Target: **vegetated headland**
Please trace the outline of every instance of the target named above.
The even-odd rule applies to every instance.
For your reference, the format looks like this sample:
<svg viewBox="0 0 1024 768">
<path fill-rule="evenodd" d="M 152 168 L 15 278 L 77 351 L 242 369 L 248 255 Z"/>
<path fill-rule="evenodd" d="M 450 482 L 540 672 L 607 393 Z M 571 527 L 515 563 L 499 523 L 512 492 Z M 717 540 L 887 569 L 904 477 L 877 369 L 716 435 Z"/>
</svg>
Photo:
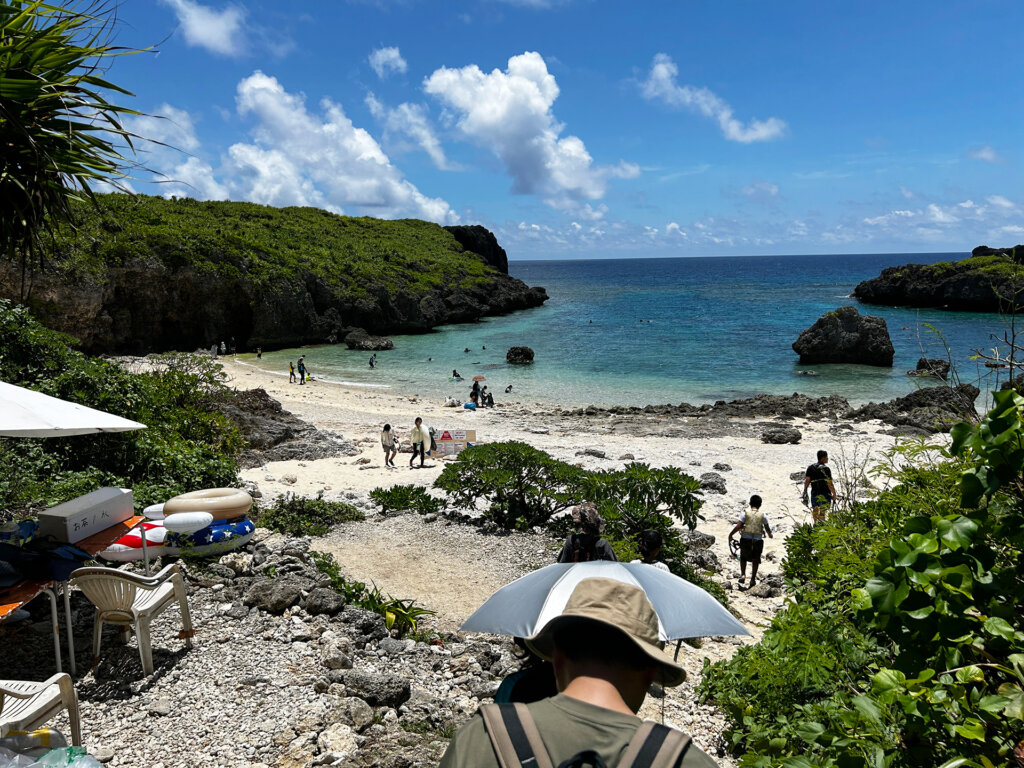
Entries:
<svg viewBox="0 0 1024 768">
<path fill-rule="evenodd" d="M 81 204 L 75 208 L 76 229 L 58 228 L 43 267 L 24 276 L 16 262 L 0 262 L 0 297 L 24 302 L 47 326 L 75 337 L 87 353 L 136 353 L 203 348 L 233 338 L 239 351 L 337 342 L 357 327 L 376 334 L 426 332 L 441 324 L 476 321 L 485 316 L 539 306 L 548 298 L 543 288 L 531 288 L 507 274 L 507 256 L 490 231 L 480 226 L 441 226 L 427 221 L 345 217 L 314 208 L 276 208 L 254 204 L 111 194 L 98 197 L 98 205 Z"/>
<path fill-rule="evenodd" d="M 934 307 L 952 310 L 980 312 L 997 312 L 1020 311 L 1024 304 L 1024 245 L 1004 248 L 992 248 L 982 245 L 973 249 L 971 257 L 958 261 L 926 265 L 912 264 L 884 269 L 878 277 L 862 282 L 854 289 L 853 296 L 864 303 L 894 306 L 923 307 Z"/>
</svg>

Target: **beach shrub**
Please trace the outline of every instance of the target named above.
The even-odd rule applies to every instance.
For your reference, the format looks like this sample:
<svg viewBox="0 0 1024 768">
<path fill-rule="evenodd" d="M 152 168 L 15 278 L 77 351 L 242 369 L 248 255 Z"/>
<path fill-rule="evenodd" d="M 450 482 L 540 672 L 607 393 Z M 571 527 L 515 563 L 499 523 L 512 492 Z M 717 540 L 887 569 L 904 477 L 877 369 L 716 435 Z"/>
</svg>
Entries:
<svg viewBox="0 0 1024 768">
<path fill-rule="evenodd" d="M 374 585 L 368 586 L 364 583 L 347 579 L 342 574 L 336 559 L 332 554 L 313 550 L 311 555 L 318 570 L 328 577 L 331 587 L 343 596 L 347 605 L 353 605 L 378 614 L 385 618 L 386 626 L 400 636 L 410 633 L 416 633 L 419 619 L 426 615 L 435 615 L 436 612 L 417 605 L 413 599 L 397 599 L 384 594 Z"/>
<path fill-rule="evenodd" d="M 160 502 L 180 493 L 208 487 L 234 486 L 237 482 L 237 461 L 245 444 L 237 427 L 216 409 L 217 398 L 226 390 L 223 384 L 182 357 L 177 364 L 134 374 L 112 361 L 87 357 L 71 347 L 71 338 L 46 329 L 24 308 L 0 299 L 0 380 L 131 419 L 147 425 L 146 430 L 42 439 L 2 439 L 2 449 L 6 471 L 0 479 L 0 508 L 21 516 L 107 484 L 132 488 L 138 505 Z"/>
<path fill-rule="evenodd" d="M 1021 588 L 1024 557 L 1024 399 L 1010 391 L 994 394 L 995 405 L 980 423 L 955 426 L 952 446 L 943 459 L 923 464 L 921 444 L 909 444 L 894 485 L 847 515 L 834 515 L 823 525 L 798 529 L 788 542 L 784 567 L 793 601 L 776 616 L 760 643 L 706 669 L 700 692 L 726 709 L 731 725 L 726 735 L 742 766 L 945 766 L 998 766 L 1009 764 L 1024 740 L 1024 592 Z"/>
<path fill-rule="evenodd" d="M 303 536 L 322 536 L 329 532 L 332 527 L 345 522 L 360 521 L 366 518 L 364 514 L 352 505 L 342 502 L 325 500 L 320 496 L 316 498 L 305 497 L 292 494 L 285 494 L 277 499 L 269 508 L 259 510 L 252 518 L 260 526 L 294 537 Z"/>
<path fill-rule="evenodd" d="M 487 504 L 484 515 L 502 529 L 525 530 L 546 524 L 554 515 L 580 501 L 579 483 L 584 470 L 553 458 L 545 452 L 521 442 L 509 441 L 468 447 L 460 453 L 458 461 L 447 465 L 433 485 L 446 492 L 452 504 L 458 508 L 475 511 L 479 500 Z"/>
<path fill-rule="evenodd" d="M 380 506 L 383 514 L 391 512 L 406 510 L 411 510 L 423 515 L 440 512 L 444 506 L 444 502 L 429 495 L 424 487 L 413 485 L 397 485 L 389 488 L 377 487 L 370 492 L 370 498 Z"/>
</svg>

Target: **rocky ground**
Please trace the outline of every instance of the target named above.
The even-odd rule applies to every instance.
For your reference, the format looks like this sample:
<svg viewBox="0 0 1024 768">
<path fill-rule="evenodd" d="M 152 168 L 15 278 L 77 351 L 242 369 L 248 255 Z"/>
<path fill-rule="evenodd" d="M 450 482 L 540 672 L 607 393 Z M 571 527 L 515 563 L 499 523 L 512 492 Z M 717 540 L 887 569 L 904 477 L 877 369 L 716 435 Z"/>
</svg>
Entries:
<svg viewBox="0 0 1024 768">
<path fill-rule="evenodd" d="M 433 589 L 417 596 L 417 603 L 436 611 L 411 638 L 392 638 L 380 616 L 345 604 L 312 563 L 309 539 L 291 539 L 260 529 L 251 545 L 212 564 L 184 563 L 196 639 L 189 651 L 176 636 L 180 620 L 176 608 L 169 608 L 153 626 L 155 675 L 143 676 L 134 640 L 122 647 L 112 629 L 105 634 L 101 662 L 90 670 L 92 608 L 77 592 L 73 599 L 84 742 L 91 754 L 111 766 L 284 766 L 345 765 L 395 767 L 436 765 L 453 731 L 495 692 L 501 679 L 520 665 L 509 638 L 456 633 L 455 618 L 478 607 L 479 598 L 520 575 L 550 562 L 557 543 L 544 534 L 489 535 L 474 527 L 411 515 L 386 518 L 372 514 L 365 522 L 345 524 L 314 545 L 335 554 L 345 573 L 355 579 L 365 563 L 390 550 L 404 567 L 377 567 L 387 577 L 376 585 L 399 597 L 403 574 L 428 569 Z M 642 715 L 687 729 L 706 752 L 722 755 L 723 717 L 695 700 L 694 690 L 704 658 L 724 658 L 745 638 L 710 638 L 699 650 L 684 646 L 680 657 L 691 678 L 680 687 L 649 696 Z M 46 604 L 37 604 L 30 619 L 0 629 L 0 677 L 47 677 L 53 669 Z M 769 579 L 757 597 L 737 592 L 736 609 L 753 628 L 780 604 L 776 579 Z M 408 561 L 411 545 L 431 554 L 429 562 Z M 67 733 L 63 716 L 54 723 Z M 367 499 L 354 500 L 371 512 Z"/>
</svg>

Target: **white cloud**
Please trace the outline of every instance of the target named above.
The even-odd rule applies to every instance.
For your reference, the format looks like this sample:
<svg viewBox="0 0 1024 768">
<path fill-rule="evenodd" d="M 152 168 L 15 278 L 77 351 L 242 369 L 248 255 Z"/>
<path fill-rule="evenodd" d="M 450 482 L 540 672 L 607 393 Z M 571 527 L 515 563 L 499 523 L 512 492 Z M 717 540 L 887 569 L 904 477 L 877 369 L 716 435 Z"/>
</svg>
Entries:
<svg viewBox="0 0 1024 768">
<path fill-rule="evenodd" d="M 574 135 L 560 136 L 565 126 L 554 117 L 551 109 L 560 92 L 555 79 L 548 71 L 544 60 L 537 52 L 527 52 L 509 59 L 507 69 L 484 73 L 476 64 L 457 69 L 441 68 L 432 73 L 424 83 L 425 90 L 457 113 L 456 127 L 464 138 L 493 152 L 501 161 L 513 181 L 512 193 L 540 195 L 550 206 L 569 211 L 586 200 L 600 199 L 605 194 L 608 178 L 634 178 L 641 172 L 637 165 L 622 162 L 614 166 L 595 166 L 582 140 Z"/>
<path fill-rule="evenodd" d="M 441 144 L 426 114 L 426 108 L 422 105 L 404 103 L 395 108 L 388 108 L 377 99 L 373 93 L 369 93 L 366 97 L 365 101 L 373 116 L 383 124 L 386 132 L 405 135 L 426 152 L 436 167 L 442 170 L 458 170 L 458 166 L 449 162 Z"/>
<path fill-rule="evenodd" d="M 381 47 L 373 51 L 368 58 L 369 63 L 376 73 L 379 78 L 383 79 L 393 72 L 404 73 L 407 71 L 407 62 L 401 55 L 398 47 Z"/>
<path fill-rule="evenodd" d="M 752 120 L 747 126 L 734 117 L 732 108 L 723 100 L 708 89 L 677 84 L 678 67 L 669 55 L 659 52 L 654 58 L 647 79 L 641 83 L 641 93 L 648 100 L 659 101 L 674 107 L 685 107 L 717 122 L 726 139 L 743 143 L 774 140 L 783 136 L 787 129 L 786 122 L 772 116 L 766 120 Z"/>
<path fill-rule="evenodd" d="M 301 96 L 287 92 L 275 78 L 257 71 L 238 84 L 236 99 L 239 115 L 255 119 L 251 143 L 237 143 L 230 147 L 227 167 L 233 196 L 271 205 L 311 205 L 338 212 L 353 210 L 363 214 L 385 217 L 412 216 L 450 224 L 459 219 L 445 200 L 425 196 L 394 167 L 376 141 L 363 129 L 355 127 L 339 105 L 326 98 L 321 103 L 322 115 L 311 114 Z"/>
<path fill-rule="evenodd" d="M 986 199 L 989 204 L 999 208 L 1010 210 L 1014 209 L 1016 207 L 1014 203 L 1001 195 L 989 195 Z"/>
<path fill-rule="evenodd" d="M 245 8 L 229 4 L 219 11 L 191 0 L 161 0 L 173 9 L 178 19 L 187 44 L 191 46 L 201 47 L 213 53 L 229 56 L 239 55 L 245 49 L 245 31 L 243 26 L 246 16 Z"/>
<path fill-rule="evenodd" d="M 195 155 L 200 149 L 200 143 L 196 135 L 194 119 L 189 112 L 164 103 L 157 107 L 153 114 L 130 118 L 126 123 L 130 130 L 147 141 L 136 141 L 137 160 L 143 167 L 156 172 L 163 178 L 159 191 L 166 197 L 175 196 L 203 199 L 228 199 L 228 189 L 216 180 L 212 166 Z"/>
<path fill-rule="evenodd" d="M 913 191 L 901 185 L 899 188 L 900 192 L 904 198 L 908 199 L 912 199 L 916 196 Z"/>
<path fill-rule="evenodd" d="M 1014 225 L 1008 225 L 1000 228 L 1000 231 L 1012 235 L 1020 235 L 1024 234 L 1024 226 Z"/>
<path fill-rule="evenodd" d="M 944 209 L 936 204 L 932 203 L 927 206 L 927 217 L 932 223 L 941 224 L 952 224 L 960 220 L 948 210 Z"/>
<path fill-rule="evenodd" d="M 1002 163 L 1003 159 L 992 146 L 983 146 L 981 147 L 968 150 L 967 154 L 970 158 L 981 161 L 995 164 Z"/>
</svg>

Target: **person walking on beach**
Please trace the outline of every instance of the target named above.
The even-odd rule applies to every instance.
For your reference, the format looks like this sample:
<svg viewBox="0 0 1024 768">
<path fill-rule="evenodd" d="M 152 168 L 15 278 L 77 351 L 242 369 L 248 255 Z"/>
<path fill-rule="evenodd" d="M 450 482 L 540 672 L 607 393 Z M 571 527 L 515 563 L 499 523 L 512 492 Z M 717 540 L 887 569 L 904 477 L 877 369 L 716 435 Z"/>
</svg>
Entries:
<svg viewBox="0 0 1024 768">
<path fill-rule="evenodd" d="M 425 446 L 429 444 L 430 436 L 426 428 L 422 427 L 422 418 L 417 417 L 413 428 L 410 435 L 413 451 L 409 464 L 410 468 L 413 468 L 413 463 L 418 453 L 420 460 L 420 467 L 424 467 L 425 457 Z"/>
<path fill-rule="evenodd" d="M 827 465 L 828 461 L 828 452 L 820 449 L 817 453 L 817 463 L 809 466 L 805 473 L 803 494 L 802 499 L 805 504 L 811 503 L 813 524 L 817 524 L 824 521 L 828 509 L 836 496 L 830 469 Z M 810 492 L 810 500 L 808 496 L 808 488 Z"/>
<path fill-rule="evenodd" d="M 377 357 L 375 353 L 374 352 L 369 360 L 369 366 L 372 370 L 375 366 L 376 362 L 376 357 Z"/>
<path fill-rule="evenodd" d="M 474 381 L 470 394 L 470 398 L 473 403 L 478 405 L 480 396 L 480 385 L 478 381 Z"/>
<path fill-rule="evenodd" d="M 257 359 L 262 359 L 262 351 L 261 347 L 257 347 Z"/>
<path fill-rule="evenodd" d="M 296 378 L 295 368 L 293 362 L 289 361 L 289 383 L 295 383 L 297 379 Z"/>
<path fill-rule="evenodd" d="M 600 536 L 605 524 L 595 505 L 589 502 L 574 506 L 571 515 L 577 531 L 568 536 L 559 555 L 557 563 L 587 562 L 597 560 L 617 561 L 617 557 L 608 542 Z"/>
<path fill-rule="evenodd" d="M 624 754 L 636 756 L 628 763 L 656 768 L 714 768 L 718 764 L 679 730 L 641 720 L 636 716 L 653 682 L 669 687 L 679 686 L 686 678 L 685 671 L 661 652 L 665 644 L 658 639 L 659 619 L 642 588 L 611 579 L 586 577 L 575 586 L 561 614 L 548 621 L 535 635 L 525 638 L 525 645 L 538 656 L 552 662 L 558 694 L 518 707 L 512 704 L 486 704 L 455 734 L 441 760 L 439 768 L 504 768 L 508 766 L 569 765 L 621 765 Z"/>
<path fill-rule="evenodd" d="M 306 367 L 304 363 L 304 357 L 300 357 L 298 362 L 299 384 L 303 386 L 306 382 Z"/>
<path fill-rule="evenodd" d="M 394 468 L 395 465 L 393 460 L 397 454 L 398 450 L 398 440 L 397 436 L 393 431 L 390 424 L 385 424 L 381 434 L 381 442 L 385 458 L 385 466 Z"/>
<path fill-rule="evenodd" d="M 741 586 L 745 584 L 747 562 L 751 562 L 751 574 L 750 587 L 755 586 L 764 545 L 763 538 L 766 532 L 769 538 L 773 538 L 769 522 L 765 515 L 761 510 L 762 500 L 760 496 L 755 494 L 750 499 L 749 503 L 750 509 L 744 512 L 728 536 L 730 543 L 736 533 L 741 532 L 740 543 L 740 562 L 741 576 L 738 582 Z"/>
</svg>

